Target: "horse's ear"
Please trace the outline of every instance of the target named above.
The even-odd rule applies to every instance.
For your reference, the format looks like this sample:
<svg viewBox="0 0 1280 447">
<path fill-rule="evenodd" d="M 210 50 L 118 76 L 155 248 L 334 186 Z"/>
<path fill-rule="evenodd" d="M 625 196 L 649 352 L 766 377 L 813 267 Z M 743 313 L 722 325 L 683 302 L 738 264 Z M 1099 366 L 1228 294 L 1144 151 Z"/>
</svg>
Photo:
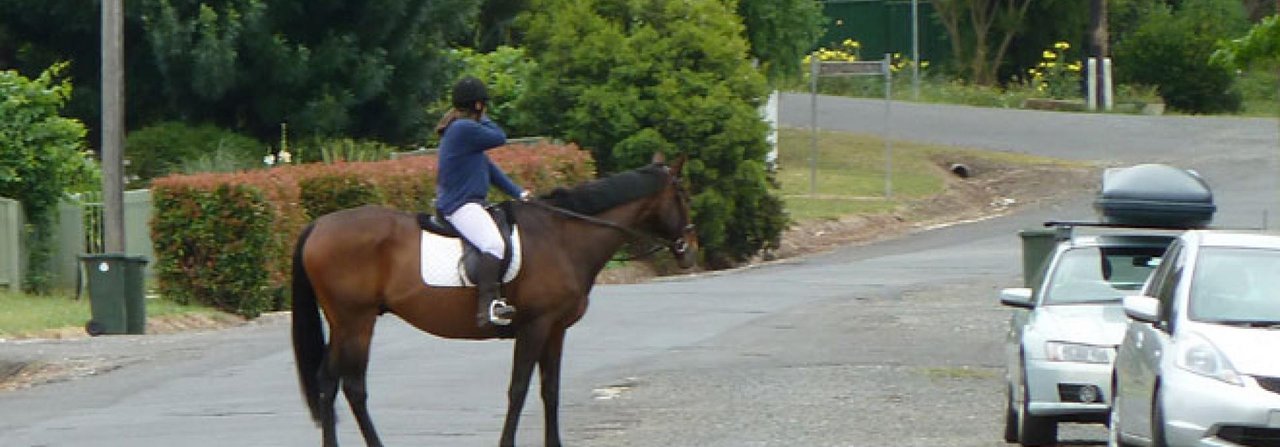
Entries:
<svg viewBox="0 0 1280 447">
<path fill-rule="evenodd" d="M 663 164 L 666 162 L 665 155 L 660 151 L 656 151 L 652 158 L 651 163 L 656 164 Z"/>
</svg>

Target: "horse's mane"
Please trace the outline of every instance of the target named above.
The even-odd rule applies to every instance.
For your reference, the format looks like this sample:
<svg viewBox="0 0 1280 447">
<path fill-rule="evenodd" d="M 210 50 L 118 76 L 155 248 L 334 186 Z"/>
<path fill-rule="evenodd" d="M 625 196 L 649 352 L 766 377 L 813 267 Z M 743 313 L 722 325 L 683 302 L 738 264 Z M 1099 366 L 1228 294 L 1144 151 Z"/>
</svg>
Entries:
<svg viewBox="0 0 1280 447">
<path fill-rule="evenodd" d="M 542 196 L 543 200 L 554 206 L 582 214 L 594 215 L 628 202 L 654 194 L 665 186 L 666 171 L 661 164 L 651 164 L 642 167 L 587 182 L 571 188 L 557 188 L 550 193 Z"/>
</svg>

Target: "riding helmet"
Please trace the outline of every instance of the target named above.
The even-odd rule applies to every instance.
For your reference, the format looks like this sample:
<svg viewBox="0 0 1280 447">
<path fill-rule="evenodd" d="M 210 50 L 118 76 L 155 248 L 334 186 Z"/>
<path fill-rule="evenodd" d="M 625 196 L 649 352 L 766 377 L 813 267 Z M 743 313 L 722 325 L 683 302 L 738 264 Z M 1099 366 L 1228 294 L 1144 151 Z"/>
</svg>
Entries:
<svg viewBox="0 0 1280 447">
<path fill-rule="evenodd" d="M 487 102 L 489 98 L 486 86 L 482 81 L 474 77 L 468 76 L 458 81 L 454 86 L 452 92 L 452 104 L 455 108 L 468 110 L 472 108 L 477 101 L 482 101 Z"/>
</svg>

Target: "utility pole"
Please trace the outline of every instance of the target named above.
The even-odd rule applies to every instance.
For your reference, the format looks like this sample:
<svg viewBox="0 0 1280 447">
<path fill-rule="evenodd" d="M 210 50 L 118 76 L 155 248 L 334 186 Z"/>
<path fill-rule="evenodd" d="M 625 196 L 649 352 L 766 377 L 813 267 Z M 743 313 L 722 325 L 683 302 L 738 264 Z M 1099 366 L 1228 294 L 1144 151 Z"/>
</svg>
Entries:
<svg viewBox="0 0 1280 447">
<path fill-rule="evenodd" d="M 123 58 L 123 0 L 102 0 L 101 21 L 101 157 L 103 173 L 104 242 L 105 252 L 123 254 L 125 250 L 123 204 L 123 170 L 122 153 L 124 138 L 124 81 Z"/>
<path fill-rule="evenodd" d="M 912 40 L 912 100 L 919 101 L 920 84 L 919 73 L 920 63 L 919 40 L 919 0 L 912 0 L 911 5 L 911 18 L 912 22 L 911 26 Z"/>
</svg>

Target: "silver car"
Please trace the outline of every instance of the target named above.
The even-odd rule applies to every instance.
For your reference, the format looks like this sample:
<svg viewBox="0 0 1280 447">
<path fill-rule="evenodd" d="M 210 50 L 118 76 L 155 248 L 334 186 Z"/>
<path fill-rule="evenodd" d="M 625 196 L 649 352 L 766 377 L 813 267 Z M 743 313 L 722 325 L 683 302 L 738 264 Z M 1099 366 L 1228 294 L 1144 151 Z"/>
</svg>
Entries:
<svg viewBox="0 0 1280 447">
<path fill-rule="evenodd" d="M 1124 309 L 1131 319 L 1118 353 L 1109 445 L 1202 446 L 1280 446 L 1280 292 L 1280 236 L 1203 230 L 1186 232 L 1171 245 L 1165 259 L 1138 296 L 1125 297 Z"/>
<path fill-rule="evenodd" d="M 1033 288 L 1014 288 L 1001 290 L 1001 303 L 1016 308 L 1012 314 L 1006 341 L 1007 401 L 1004 440 L 1025 445 L 1050 445 L 1055 444 L 1059 422 L 1106 423 L 1110 402 L 1112 367 L 1116 347 L 1123 338 L 1126 320 L 1121 304 L 1122 297 L 1136 292 L 1160 262 L 1160 258 L 1174 235 L 1077 235 L 1058 243 L 1049 258 L 1040 283 Z"/>
</svg>

